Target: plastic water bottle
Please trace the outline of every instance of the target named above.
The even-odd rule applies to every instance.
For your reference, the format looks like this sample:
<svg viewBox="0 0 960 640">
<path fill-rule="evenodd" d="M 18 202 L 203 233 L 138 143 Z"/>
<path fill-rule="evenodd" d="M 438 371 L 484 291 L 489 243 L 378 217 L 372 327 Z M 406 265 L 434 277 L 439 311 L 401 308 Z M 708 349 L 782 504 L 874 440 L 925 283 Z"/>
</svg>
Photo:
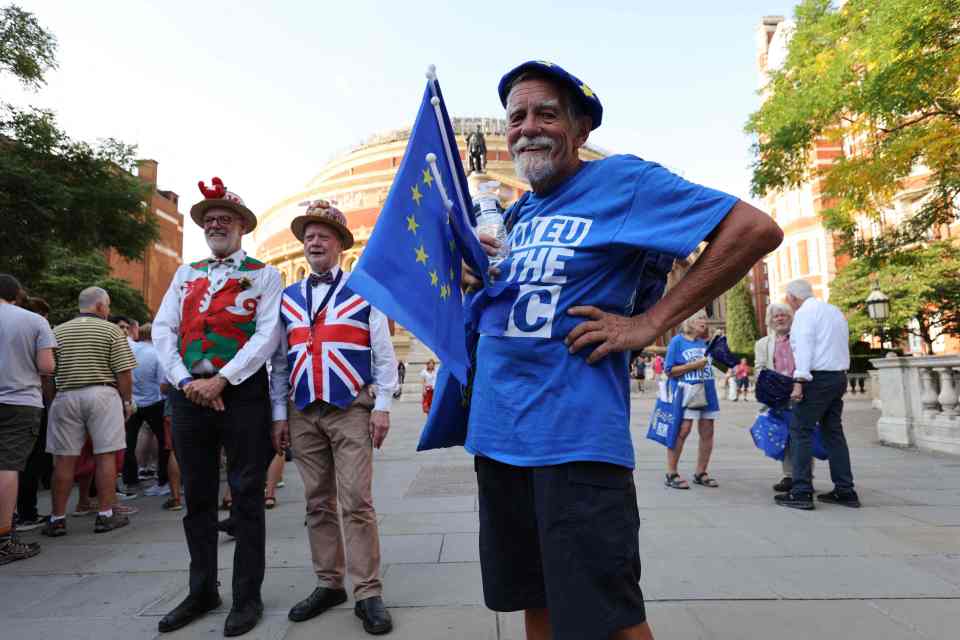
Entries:
<svg viewBox="0 0 960 640">
<path fill-rule="evenodd" d="M 509 248 L 507 244 L 507 234 L 503 219 L 503 212 L 497 192 L 501 184 L 495 180 L 478 184 L 479 193 L 474 199 L 475 209 L 480 208 L 477 217 L 477 232 L 496 238 L 501 244 L 497 254 L 493 256 L 488 256 L 490 265 L 494 266 L 503 261 L 509 254 Z"/>
</svg>

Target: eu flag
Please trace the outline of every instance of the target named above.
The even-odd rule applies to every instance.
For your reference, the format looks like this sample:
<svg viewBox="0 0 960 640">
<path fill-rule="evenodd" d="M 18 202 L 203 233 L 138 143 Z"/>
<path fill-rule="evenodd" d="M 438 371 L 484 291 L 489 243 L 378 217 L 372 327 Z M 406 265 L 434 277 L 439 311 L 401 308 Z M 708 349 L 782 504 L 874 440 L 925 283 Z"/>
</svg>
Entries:
<svg viewBox="0 0 960 640">
<path fill-rule="evenodd" d="M 469 362 L 465 339 L 464 310 L 459 287 L 462 257 L 479 273 L 487 273 L 487 261 L 473 231 L 472 209 L 468 204 L 469 192 L 454 135 L 436 80 L 430 77 L 403 159 L 368 244 L 350 277 L 350 287 L 376 307 L 408 329 L 430 348 L 459 382 L 467 385 Z"/>
</svg>

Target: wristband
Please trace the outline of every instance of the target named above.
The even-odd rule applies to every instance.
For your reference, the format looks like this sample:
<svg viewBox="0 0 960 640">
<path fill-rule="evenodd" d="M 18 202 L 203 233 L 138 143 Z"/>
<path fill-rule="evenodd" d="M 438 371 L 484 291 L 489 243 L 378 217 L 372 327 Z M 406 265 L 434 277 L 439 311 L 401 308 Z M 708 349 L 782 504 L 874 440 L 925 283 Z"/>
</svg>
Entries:
<svg viewBox="0 0 960 640">
<path fill-rule="evenodd" d="M 182 390 L 183 386 L 192 381 L 193 381 L 193 378 L 188 376 L 178 382 L 177 387 L 178 389 Z"/>
</svg>

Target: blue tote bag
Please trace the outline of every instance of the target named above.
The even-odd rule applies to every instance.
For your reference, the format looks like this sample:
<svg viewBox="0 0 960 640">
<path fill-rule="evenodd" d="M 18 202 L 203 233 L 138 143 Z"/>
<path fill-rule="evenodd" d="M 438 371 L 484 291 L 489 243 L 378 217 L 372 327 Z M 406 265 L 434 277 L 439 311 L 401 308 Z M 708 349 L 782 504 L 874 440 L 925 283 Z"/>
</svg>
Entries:
<svg viewBox="0 0 960 640">
<path fill-rule="evenodd" d="M 654 410 L 650 420 L 646 437 L 671 449 L 675 446 L 681 423 L 683 418 L 682 393 L 673 393 L 669 390 L 670 384 L 661 385 L 661 391 L 658 396 Z"/>
</svg>

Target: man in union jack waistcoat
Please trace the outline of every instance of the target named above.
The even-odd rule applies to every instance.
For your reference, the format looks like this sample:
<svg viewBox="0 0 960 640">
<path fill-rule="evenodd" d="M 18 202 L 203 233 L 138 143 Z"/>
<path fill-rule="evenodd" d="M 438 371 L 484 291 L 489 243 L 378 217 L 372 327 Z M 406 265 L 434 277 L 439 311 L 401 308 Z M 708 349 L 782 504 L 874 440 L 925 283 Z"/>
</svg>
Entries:
<svg viewBox="0 0 960 640">
<path fill-rule="evenodd" d="M 304 253 L 312 272 L 308 278 L 283 289 L 280 313 L 282 324 L 280 345 L 272 359 L 273 439 L 278 452 L 290 443 L 305 486 L 308 533 L 314 569 L 319 581 L 316 589 L 288 612 L 291 621 L 305 621 L 347 600 L 343 577 L 348 570 L 352 580 L 356 613 L 368 634 L 385 634 L 392 629 L 391 616 L 383 606 L 378 525 L 372 499 L 373 448 L 380 448 L 389 430 L 389 413 L 397 379 L 397 365 L 386 316 L 349 288 L 349 274 L 338 267 L 341 252 L 351 247 L 354 241 L 343 213 L 323 200 L 308 203 L 307 213 L 292 220 L 292 232 L 304 245 Z"/>
<path fill-rule="evenodd" d="M 168 632 L 179 628 L 219 606 L 217 563 L 218 540 L 217 517 L 220 448 L 226 451 L 229 486 L 233 497 L 232 519 L 236 542 L 233 567 L 233 605 L 224 627 L 225 636 L 241 635 L 254 627 L 262 615 L 261 587 L 265 568 L 265 539 L 264 488 L 267 468 L 272 458 L 270 400 L 266 361 L 276 349 L 281 285 L 279 271 L 244 254 L 240 238 L 254 229 L 258 220 L 237 195 L 227 190 L 219 178 L 214 178 L 212 189 L 200 183 L 205 199 L 191 207 L 191 218 L 202 227 L 213 257 L 178 268 L 153 324 L 154 343 L 171 386 L 173 440 L 184 483 L 187 512 L 183 521 L 190 558 L 189 596 L 159 621 L 159 631 Z"/>
</svg>

